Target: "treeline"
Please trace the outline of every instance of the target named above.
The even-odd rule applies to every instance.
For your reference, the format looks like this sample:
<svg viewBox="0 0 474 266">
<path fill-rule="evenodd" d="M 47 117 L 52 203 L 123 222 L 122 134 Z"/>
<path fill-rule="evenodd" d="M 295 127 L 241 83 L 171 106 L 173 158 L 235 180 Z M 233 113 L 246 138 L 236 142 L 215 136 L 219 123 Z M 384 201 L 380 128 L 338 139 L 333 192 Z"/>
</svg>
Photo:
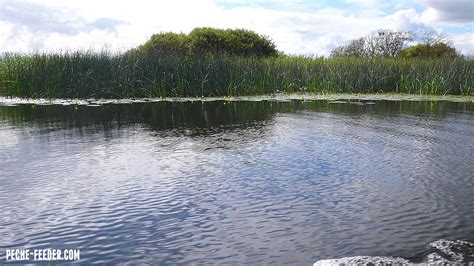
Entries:
<svg viewBox="0 0 474 266">
<path fill-rule="evenodd" d="M 283 53 L 278 51 L 273 41 L 266 36 L 258 34 L 252 31 L 243 29 L 234 29 L 196 28 L 188 34 L 181 33 L 165 32 L 153 35 L 147 42 L 126 53 L 139 53 L 154 57 L 159 56 L 191 56 L 224 55 L 265 57 L 283 55 Z M 379 58 L 457 58 L 461 57 L 447 37 L 434 31 L 426 32 L 421 36 L 416 36 L 409 32 L 403 32 L 386 29 L 381 29 L 365 36 L 352 40 L 335 48 L 331 52 L 331 57 L 355 57 L 368 59 Z M 409 45 L 416 39 L 421 39 L 420 43 Z"/>
<path fill-rule="evenodd" d="M 447 37 L 432 31 L 426 32 L 421 36 L 419 36 L 422 42 L 408 47 L 408 43 L 414 40 L 416 36 L 409 32 L 402 32 L 384 29 L 380 30 L 350 41 L 337 47 L 331 51 L 331 57 L 357 57 L 369 59 L 376 58 L 420 58 L 424 59 L 433 58 L 459 58 L 461 56 L 452 45 Z"/>
</svg>

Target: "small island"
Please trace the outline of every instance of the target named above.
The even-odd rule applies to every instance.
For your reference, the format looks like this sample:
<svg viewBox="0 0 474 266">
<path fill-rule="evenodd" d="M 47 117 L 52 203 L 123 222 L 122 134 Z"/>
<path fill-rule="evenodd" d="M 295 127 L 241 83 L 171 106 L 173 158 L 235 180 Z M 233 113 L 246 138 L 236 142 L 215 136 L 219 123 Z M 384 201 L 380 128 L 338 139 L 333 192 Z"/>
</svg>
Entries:
<svg viewBox="0 0 474 266">
<path fill-rule="evenodd" d="M 411 33 L 388 30 L 380 30 L 338 46 L 332 52 L 330 57 L 316 57 L 288 55 L 278 50 L 270 38 L 245 29 L 196 28 L 188 34 L 167 32 L 155 34 L 146 43 L 123 53 L 81 51 L 52 54 L 5 54 L 0 57 L 0 96 L 31 98 L 108 98 L 207 97 L 238 96 L 303 93 L 320 94 L 349 93 L 367 94 L 380 93 L 399 93 L 419 95 L 473 95 L 473 80 L 474 60 L 459 55 L 444 37 L 435 33 L 428 33 L 419 44 L 408 46 L 408 42 L 416 38 Z"/>
</svg>

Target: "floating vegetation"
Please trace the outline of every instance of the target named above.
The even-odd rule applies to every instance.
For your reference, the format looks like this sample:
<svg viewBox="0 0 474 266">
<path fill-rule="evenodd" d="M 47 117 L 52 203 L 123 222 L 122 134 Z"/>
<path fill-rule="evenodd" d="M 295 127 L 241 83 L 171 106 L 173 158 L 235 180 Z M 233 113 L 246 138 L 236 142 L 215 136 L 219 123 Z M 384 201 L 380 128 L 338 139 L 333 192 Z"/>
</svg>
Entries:
<svg viewBox="0 0 474 266">
<path fill-rule="evenodd" d="M 353 58 L 312 58 L 288 56 L 262 57 L 215 56 L 145 56 L 139 53 L 114 54 L 83 52 L 60 54 L 6 55 L 0 57 L 0 95 L 33 98 L 106 98 L 111 99 L 138 98 L 209 97 L 259 95 L 284 95 L 296 93 L 324 94 L 347 93 L 401 93 L 431 95 L 472 95 L 474 61 L 461 59 L 435 59 L 431 60 L 409 59 L 385 59 L 369 60 Z"/>
<path fill-rule="evenodd" d="M 375 101 L 439 101 L 462 102 L 474 102 L 474 96 L 468 96 L 446 95 L 441 96 L 423 95 L 397 94 L 386 94 L 382 93 L 378 94 L 303 94 L 292 93 L 294 94 L 265 95 L 257 96 L 216 97 L 177 97 L 155 98 L 125 99 L 96 99 L 92 98 L 86 99 L 42 99 L 11 97 L 0 97 L 0 106 L 11 106 L 24 104 L 43 105 L 96 105 L 119 104 L 124 104 L 162 102 L 211 102 L 215 101 L 236 102 L 255 102 L 268 101 L 279 102 L 300 101 L 304 102 L 309 101 L 327 100 L 331 104 L 375 105 Z"/>
</svg>

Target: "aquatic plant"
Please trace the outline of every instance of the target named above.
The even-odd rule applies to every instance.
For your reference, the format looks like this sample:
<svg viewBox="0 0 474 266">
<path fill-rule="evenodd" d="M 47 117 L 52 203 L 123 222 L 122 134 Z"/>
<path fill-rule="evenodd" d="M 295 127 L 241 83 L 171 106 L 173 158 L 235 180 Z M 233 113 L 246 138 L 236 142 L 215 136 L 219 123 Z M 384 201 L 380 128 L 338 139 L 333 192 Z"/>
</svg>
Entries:
<svg viewBox="0 0 474 266">
<path fill-rule="evenodd" d="M 288 56 L 266 57 L 246 57 L 225 55 L 183 56 L 175 54 L 167 56 L 147 56 L 139 53 L 112 54 L 105 52 L 98 53 L 88 52 L 73 52 L 75 53 L 20 55 L 11 54 L 0 57 L 0 95 L 39 98 L 90 98 L 163 97 L 193 97 L 270 94 L 282 92 L 289 93 L 300 92 L 323 93 L 367 93 L 390 92 L 439 95 L 450 94 L 473 95 L 473 79 L 474 61 L 459 58 L 427 59 L 379 59 L 369 60 L 357 58 L 315 58 Z"/>
</svg>

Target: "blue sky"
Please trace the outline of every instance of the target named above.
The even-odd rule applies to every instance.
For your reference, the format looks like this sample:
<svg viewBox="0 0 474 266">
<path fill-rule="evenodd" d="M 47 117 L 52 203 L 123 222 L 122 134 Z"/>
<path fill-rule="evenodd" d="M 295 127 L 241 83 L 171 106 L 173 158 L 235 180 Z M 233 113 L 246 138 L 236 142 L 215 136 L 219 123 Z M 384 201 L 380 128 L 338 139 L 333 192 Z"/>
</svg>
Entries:
<svg viewBox="0 0 474 266">
<path fill-rule="evenodd" d="M 79 49 L 100 49 L 125 50 L 143 43 L 153 34 L 162 31 L 189 32 L 195 27 L 209 26 L 223 28 L 247 28 L 268 36 L 273 39 L 279 49 L 289 54 L 328 55 L 334 47 L 347 41 L 367 34 L 378 29 L 388 29 L 412 32 L 419 35 L 428 30 L 446 34 L 459 51 L 470 55 L 474 55 L 474 0 L 390 0 L 386 1 L 370 0 L 338 0 L 330 1 L 286 0 L 257 1 L 243 0 L 164 0 L 160 1 L 138 0 L 131 1 L 103 0 L 0 0 L 0 52 L 61 51 Z"/>
</svg>

